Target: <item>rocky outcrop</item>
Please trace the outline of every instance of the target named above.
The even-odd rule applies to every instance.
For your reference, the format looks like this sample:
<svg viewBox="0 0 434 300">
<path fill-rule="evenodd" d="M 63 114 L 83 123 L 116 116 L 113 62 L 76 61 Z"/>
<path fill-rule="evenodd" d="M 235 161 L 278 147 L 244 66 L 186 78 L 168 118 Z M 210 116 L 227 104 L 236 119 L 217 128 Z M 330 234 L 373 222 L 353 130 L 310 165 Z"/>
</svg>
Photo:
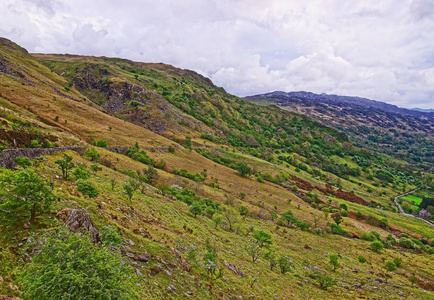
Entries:
<svg viewBox="0 0 434 300">
<path fill-rule="evenodd" d="M 96 243 L 100 241 L 99 232 L 94 226 L 91 219 L 89 214 L 84 212 L 83 210 L 79 209 L 64 208 L 58 212 L 56 216 L 60 219 L 63 220 L 71 231 L 77 231 L 81 229 L 84 229 L 91 232 L 93 240 Z"/>
</svg>

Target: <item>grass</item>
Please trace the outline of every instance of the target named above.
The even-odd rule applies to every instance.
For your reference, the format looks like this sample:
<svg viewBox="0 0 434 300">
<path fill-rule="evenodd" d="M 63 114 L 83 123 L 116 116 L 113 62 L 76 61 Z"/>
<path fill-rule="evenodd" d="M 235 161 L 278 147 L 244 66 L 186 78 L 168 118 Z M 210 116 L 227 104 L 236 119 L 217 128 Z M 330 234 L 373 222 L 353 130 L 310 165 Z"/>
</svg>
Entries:
<svg viewBox="0 0 434 300">
<path fill-rule="evenodd" d="M 138 254 L 150 253 L 149 265 L 139 263 L 137 267 L 145 276 L 141 283 L 143 299 L 177 299 L 189 291 L 198 299 L 220 299 L 224 296 L 249 298 L 250 294 L 259 299 L 286 298 L 343 299 L 369 296 L 375 298 L 398 297 L 398 291 L 403 291 L 408 297 L 423 298 L 434 295 L 432 291 L 422 292 L 419 286 L 411 286 L 409 279 L 414 272 L 423 281 L 434 282 L 432 256 L 398 248 L 386 249 L 380 255 L 369 250 L 369 242 L 329 234 L 317 235 L 311 232 L 277 226 L 271 219 L 269 211 L 274 210 L 280 215 L 291 208 L 297 218 L 312 224 L 314 215 L 322 217 L 319 227 L 326 229 L 324 214 L 281 186 L 269 182 L 259 183 L 254 176 L 243 178 L 235 170 L 216 163 L 144 128 L 108 115 L 99 107 L 83 99 L 82 95 L 72 87 L 68 95 L 78 101 L 56 94 L 51 87 L 64 91 L 65 79 L 29 58 L 21 60 L 28 73 L 41 81 L 34 81 L 34 87 L 23 86 L 19 80 L 1 75 L 0 80 L 5 86 L 0 92 L 2 106 L 19 113 L 23 119 L 31 121 L 39 130 L 57 135 L 61 145 L 87 145 L 95 139 L 106 139 L 110 146 L 132 146 L 137 141 L 141 147 L 155 148 L 155 152 L 147 151 L 154 160 L 164 159 L 167 170 L 158 170 L 158 184 L 177 185 L 193 190 L 202 198 L 210 198 L 224 206 L 229 197 L 233 197 L 235 210 L 244 205 L 249 211 L 249 216 L 240 216 L 233 232 L 224 224 L 217 227 L 210 217 L 203 215 L 195 217 L 190 213 L 186 204 L 163 194 L 152 186 L 146 185 L 143 191 L 136 191 L 130 203 L 123 191 L 122 185 L 131 179 L 118 170 L 143 170 L 147 166 L 123 155 L 96 148 L 102 158 L 111 162 L 114 168 L 104 167 L 89 179 L 100 190 L 100 195 L 92 199 L 79 194 L 73 179 L 65 181 L 58 178 L 59 172 L 55 161 L 62 158 L 62 152 L 46 157 L 36 169 L 40 175 L 54 181 L 54 193 L 60 199 L 54 205 L 52 213 L 39 218 L 36 226 L 26 229 L 13 215 L 0 211 L 0 258 L 7 263 L 0 265 L 0 275 L 3 279 L 10 275 L 15 289 L 5 279 L 0 286 L 0 294 L 20 296 L 18 278 L 24 264 L 20 259 L 28 260 L 30 253 L 24 254 L 25 237 L 35 238 L 43 231 L 60 223 L 54 214 L 65 207 L 82 209 L 89 213 L 98 231 L 106 224 L 116 226 L 124 241 L 123 251 Z M 350 211 L 360 211 L 364 214 L 387 219 L 394 231 L 406 232 L 415 237 L 432 240 L 434 235 L 431 227 L 416 219 L 399 215 L 389 210 L 364 206 L 326 195 L 314 189 L 322 201 L 348 205 Z M 235 150 L 196 138 L 193 131 L 193 146 L 206 146 L 217 153 L 237 161 L 245 161 L 257 171 L 275 175 L 281 173 L 301 177 L 314 185 L 323 186 L 324 181 L 306 172 L 295 172 L 293 167 L 265 161 Z M 243 246 L 253 238 L 252 232 L 262 230 L 272 235 L 272 250 L 278 255 L 289 255 L 293 265 L 291 273 L 282 274 L 276 269 L 270 270 L 268 261 L 262 256 L 253 264 Z M 188 260 L 188 247 L 198 247 L 198 260 L 203 264 L 207 238 L 217 247 L 219 267 L 225 262 L 233 264 L 247 276 L 241 277 L 224 267 L 224 278 L 210 278 L 201 265 L 193 266 L 190 271 L 183 267 L 183 259 Z M 376 188 L 364 175 L 352 181 L 340 179 L 344 189 L 390 208 L 390 198 L 398 193 L 391 185 Z M 363 282 L 369 287 L 373 284 L 365 279 L 369 271 L 373 271 L 372 280 L 385 272 L 383 258 L 390 260 L 398 256 L 404 260 L 404 266 L 391 275 L 396 283 L 404 285 L 398 290 L 380 285 L 374 291 L 366 287 L 356 289 L 351 286 Z M 369 231 L 378 231 L 383 238 L 391 232 L 368 224 L 363 221 L 345 217 L 342 228 L 358 236 Z M 316 281 L 307 277 L 309 270 L 316 266 L 336 279 L 337 285 L 327 290 L 320 289 Z M 206 169 L 208 175 L 203 184 L 169 173 L 172 168 L 185 169 L 192 173 L 199 173 Z M 158 80 L 165 81 L 164 66 L 147 65 L 143 77 L 150 79 L 158 73 Z M 342 267 L 334 273 L 328 261 L 330 253 L 339 253 Z M 125 80 L 133 76 L 119 66 L 123 61 L 114 59 L 120 79 Z M 75 162 L 90 166 L 91 162 L 73 152 L 68 152 Z M 164 270 L 154 274 L 151 268 L 160 263 Z M 349 157 L 335 159 L 356 166 Z M 362 265 L 356 258 L 361 254 L 369 261 Z M 171 284 L 177 288 L 176 295 L 166 290 Z M 164 150 L 170 145 L 176 145 L 174 154 Z M 84 58 L 72 56 L 64 58 L 79 62 Z M 173 255 L 173 248 L 181 252 L 181 260 Z M 252 288 L 249 284 L 249 278 L 259 278 Z M 216 182 L 221 188 L 209 187 L 210 182 Z M 324 173 L 328 178 L 338 179 L 335 175 Z M 375 192 L 367 194 L 366 187 L 371 187 Z M 60 122 L 51 122 L 58 114 Z M 183 139 L 185 133 L 174 135 Z M 112 179 L 116 183 L 113 191 L 111 185 Z M 351 272 L 359 267 L 360 273 Z M 380 192 L 386 192 L 386 196 L 380 196 Z M 246 194 L 241 200 L 240 193 Z"/>
<path fill-rule="evenodd" d="M 404 197 L 401 198 L 403 199 L 413 203 L 414 205 L 419 206 L 419 205 L 422 201 L 422 198 L 412 195 L 408 195 Z"/>
</svg>

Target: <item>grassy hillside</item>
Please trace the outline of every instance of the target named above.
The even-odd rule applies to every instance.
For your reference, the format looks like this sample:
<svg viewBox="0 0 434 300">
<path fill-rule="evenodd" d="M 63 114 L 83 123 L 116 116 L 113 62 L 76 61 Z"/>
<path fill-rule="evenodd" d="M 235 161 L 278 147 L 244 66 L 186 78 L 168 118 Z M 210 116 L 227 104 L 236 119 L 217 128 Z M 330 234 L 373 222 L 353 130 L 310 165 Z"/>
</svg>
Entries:
<svg viewBox="0 0 434 300">
<path fill-rule="evenodd" d="M 44 233 L 56 236 L 54 228 L 66 222 L 64 217 L 73 209 L 80 209 L 89 215 L 104 244 L 98 247 L 119 255 L 132 269 L 129 275 L 134 288 L 142 299 L 176 299 L 189 296 L 196 299 L 249 298 L 267 299 L 280 298 L 346 299 L 359 297 L 400 298 L 401 293 L 412 300 L 434 296 L 432 250 L 428 243 L 434 239 L 433 228 L 418 219 L 396 214 L 391 198 L 405 190 L 432 183 L 431 174 L 422 174 L 404 162 L 355 148 L 345 135 L 303 116 L 283 111 L 275 107 L 260 107 L 228 94 L 194 72 L 159 64 L 143 64 L 117 59 L 48 55 L 36 55 L 42 65 L 13 43 L 1 39 L 0 83 L 1 87 L 3 146 L 9 148 L 29 146 L 34 139 L 41 144 L 48 138 L 56 146 L 78 145 L 89 149 L 82 155 L 72 152 L 44 156 L 26 167 L 36 171 L 55 200 L 31 222 L 29 209 L 18 209 L 20 179 L 28 172 L 18 167 L 15 171 L 0 169 L 1 195 L 3 201 L 0 212 L 0 295 L 25 297 L 29 294 L 28 270 L 35 267 L 42 254 L 36 254 L 47 239 L 38 240 Z M 108 146 L 131 147 L 125 154 L 116 154 L 91 144 L 97 141 L 107 141 Z M 73 165 L 68 178 L 63 177 L 58 165 L 69 156 Z M 111 237 L 121 236 L 122 245 L 107 246 L 107 228 L 115 229 Z M 399 258 L 404 263 L 390 272 L 385 264 Z M 13 144 L 13 132 L 25 137 L 20 144 Z M 374 240 L 384 246 L 384 250 L 372 251 Z M 337 269 L 329 262 L 339 261 Z"/>
</svg>

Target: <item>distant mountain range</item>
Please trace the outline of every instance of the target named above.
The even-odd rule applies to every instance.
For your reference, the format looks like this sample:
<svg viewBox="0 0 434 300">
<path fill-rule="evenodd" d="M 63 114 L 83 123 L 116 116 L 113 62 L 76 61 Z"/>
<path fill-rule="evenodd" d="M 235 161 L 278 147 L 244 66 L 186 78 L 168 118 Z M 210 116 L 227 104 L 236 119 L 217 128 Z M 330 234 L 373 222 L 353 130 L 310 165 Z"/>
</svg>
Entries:
<svg viewBox="0 0 434 300">
<path fill-rule="evenodd" d="M 413 163 L 424 165 L 424 168 L 430 169 L 434 164 L 433 152 L 434 146 L 434 113 L 430 110 L 400 108 L 396 106 L 382 102 L 363 98 L 322 94 L 301 91 L 297 92 L 285 92 L 278 91 L 270 93 L 246 97 L 246 100 L 262 105 L 276 105 L 286 110 L 310 116 L 326 125 L 342 131 L 348 135 L 355 145 L 373 150 L 378 150 Z"/>
</svg>

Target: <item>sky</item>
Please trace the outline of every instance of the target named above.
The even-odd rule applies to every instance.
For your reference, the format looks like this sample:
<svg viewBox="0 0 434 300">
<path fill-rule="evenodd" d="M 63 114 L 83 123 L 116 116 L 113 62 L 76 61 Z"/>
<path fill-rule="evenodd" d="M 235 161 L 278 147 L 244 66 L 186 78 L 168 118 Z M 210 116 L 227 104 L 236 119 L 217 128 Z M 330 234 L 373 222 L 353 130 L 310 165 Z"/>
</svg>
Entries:
<svg viewBox="0 0 434 300">
<path fill-rule="evenodd" d="M 33 53 L 63 53 L 126 58 L 143 62 L 162 62 L 181 68 L 190 69 L 210 78 L 216 85 L 237 96 L 245 96 L 276 91 L 300 91 L 364 97 L 408 108 L 434 108 L 434 0 L 211 0 L 126 0 L 0 0 L 0 36 L 10 39 Z"/>
</svg>

